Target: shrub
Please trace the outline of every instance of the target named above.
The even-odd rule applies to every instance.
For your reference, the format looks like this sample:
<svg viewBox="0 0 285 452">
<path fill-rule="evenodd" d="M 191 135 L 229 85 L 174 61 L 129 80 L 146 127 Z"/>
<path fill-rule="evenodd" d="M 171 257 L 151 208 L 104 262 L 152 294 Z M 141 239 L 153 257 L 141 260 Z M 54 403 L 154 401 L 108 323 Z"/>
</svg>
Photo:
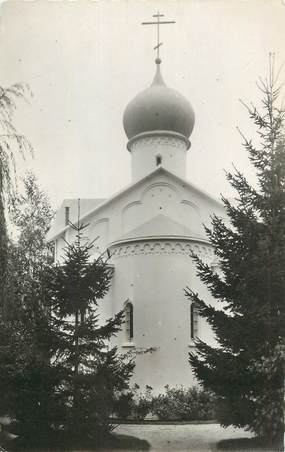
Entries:
<svg viewBox="0 0 285 452">
<path fill-rule="evenodd" d="M 169 386 L 165 386 L 165 392 L 156 396 L 152 394 L 153 387 L 146 386 L 145 391 L 140 391 L 139 385 L 134 385 L 131 391 L 121 396 L 116 407 L 115 414 L 118 418 L 125 419 L 130 418 L 138 420 L 143 420 L 147 414 L 152 414 L 158 417 L 159 420 L 177 420 L 198 421 L 211 420 L 215 419 L 216 405 L 216 400 L 210 392 L 195 387 L 189 388 L 185 388 L 182 386 L 170 388 Z"/>
<path fill-rule="evenodd" d="M 148 414 L 152 411 L 153 397 L 152 392 L 153 388 L 150 386 L 146 385 L 146 388 L 144 393 L 139 393 L 135 395 L 133 411 L 134 417 L 141 420 L 145 418 L 147 414 Z"/>
<path fill-rule="evenodd" d="M 191 420 L 195 421 L 204 420 L 213 420 L 215 417 L 215 399 L 212 394 L 204 390 L 195 387 L 189 388 L 185 388 L 182 386 L 171 388 L 168 385 L 164 394 L 161 394 L 154 398 L 152 402 L 152 413 L 158 416 L 159 420 Z"/>
<path fill-rule="evenodd" d="M 114 408 L 114 416 L 120 419 L 126 419 L 131 415 L 134 403 L 134 402 L 133 398 L 134 394 L 132 390 L 128 391 L 129 392 L 119 394 L 119 396 L 115 403 Z"/>
<path fill-rule="evenodd" d="M 139 391 L 140 389 L 139 385 L 135 384 L 130 391 L 121 394 L 117 400 L 114 409 L 114 414 L 117 418 L 122 419 L 130 419 L 143 420 L 147 414 L 151 412 L 152 402 L 153 398 L 152 393 L 152 388 L 146 384 L 145 391 Z"/>
</svg>

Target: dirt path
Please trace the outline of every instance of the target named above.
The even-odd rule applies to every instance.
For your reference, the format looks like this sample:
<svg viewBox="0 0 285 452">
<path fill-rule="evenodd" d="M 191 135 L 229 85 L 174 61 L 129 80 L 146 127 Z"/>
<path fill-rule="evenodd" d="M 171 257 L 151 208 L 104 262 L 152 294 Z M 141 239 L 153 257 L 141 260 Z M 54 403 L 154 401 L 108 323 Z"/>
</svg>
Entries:
<svg viewBox="0 0 285 452">
<path fill-rule="evenodd" d="M 193 452 L 212 451 L 216 451 L 215 444 L 220 440 L 225 439 L 245 437 L 249 437 L 250 434 L 240 429 L 236 429 L 232 428 L 224 429 L 217 424 L 200 424 L 196 425 L 190 424 L 185 425 L 121 425 L 116 428 L 116 433 L 124 434 L 134 436 L 138 438 L 147 440 L 151 445 L 151 450 L 159 451 L 174 450 L 181 452 L 189 451 Z"/>
</svg>

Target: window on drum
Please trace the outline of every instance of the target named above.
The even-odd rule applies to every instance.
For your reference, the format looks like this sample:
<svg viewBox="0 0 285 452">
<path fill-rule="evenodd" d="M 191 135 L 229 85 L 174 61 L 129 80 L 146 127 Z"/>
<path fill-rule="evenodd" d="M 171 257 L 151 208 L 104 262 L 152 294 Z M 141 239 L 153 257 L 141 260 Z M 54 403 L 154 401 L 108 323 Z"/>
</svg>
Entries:
<svg viewBox="0 0 285 452">
<path fill-rule="evenodd" d="M 134 336 L 133 321 L 133 305 L 132 303 L 128 301 L 125 306 L 125 327 L 126 337 L 127 341 L 132 341 Z"/>
<path fill-rule="evenodd" d="M 193 302 L 190 306 L 190 332 L 191 340 L 196 340 L 194 339 L 198 337 L 198 316 L 199 316 L 198 312 L 198 308 L 196 304 L 194 303 Z"/>
<path fill-rule="evenodd" d="M 156 155 L 156 166 L 158 166 L 162 164 L 162 156 L 160 155 Z"/>
</svg>

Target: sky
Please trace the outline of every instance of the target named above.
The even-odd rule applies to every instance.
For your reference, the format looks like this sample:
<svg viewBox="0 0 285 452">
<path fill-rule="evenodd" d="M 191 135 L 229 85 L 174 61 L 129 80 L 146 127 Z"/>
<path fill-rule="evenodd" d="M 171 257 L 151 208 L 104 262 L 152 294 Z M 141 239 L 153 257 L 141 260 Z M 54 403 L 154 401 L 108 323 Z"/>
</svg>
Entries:
<svg viewBox="0 0 285 452">
<path fill-rule="evenodd" d="M 149 21 L 158 10 L 165 15 L 165 20 L 175 20 L 177 24 L 161 26 L 161 41 L 162 74 L 167 85 L 179 91 L 189 99 L 195 112 L 196 121 L 187 162 L 187 179 L 218 198 L 222 194 L 233 196 L 225 176 L 225 170 L 231 170 L 233 164 L 245 173 L 249 180 L 254 182 L 254 172 L 249 163 L 237 126 L 250 138 L 255 132 L 246 110 L 239 101 L 259 103 L 261 96 L 256 85 L 257 77 L 267 77 L 269 52 L 274 52 L 277 70 L 285 60 L 285 0 L 60 0 L 9 0 L 0 4 L 0 86 L 7 87 L 16 82 L 28 83 L 34 95 L 29 103 L 19 102 L 14 120 L 18 130 L 28 138 L 34 149 L 34 159 L 28 156 L 25 162 L 18 158 L 19 175 L 29 168 L 35 172 L 41 185 L 47 192 L 53 205 L 57 207 L 64 198 L 106 198 L 130 183 L 130 155 L 126 148 L 127 141 L 122 124 L 123 112 L 129 101 L 152 82 L 155 69 L 153 48 L 156 43 L 155 28 L 140 25 L 144 21 Z M 280 78 L 285 79 L 285 68 Z"/>
</svg>

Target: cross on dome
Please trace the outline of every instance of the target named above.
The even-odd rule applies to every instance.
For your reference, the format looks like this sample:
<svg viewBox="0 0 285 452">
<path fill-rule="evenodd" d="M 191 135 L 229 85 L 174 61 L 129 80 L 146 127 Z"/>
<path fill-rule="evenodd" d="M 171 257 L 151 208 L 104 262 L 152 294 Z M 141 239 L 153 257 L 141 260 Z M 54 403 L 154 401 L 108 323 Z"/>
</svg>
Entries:
<svg viewBox="0 0 285 452">
<path fill-rule="evenodd" d="M 161 63 L 160 54 L 160 48 L 163 43 L 164 42 L 160 42 L 160 25 L 169 24 L 173 24 L 177 22 L 173 21 L 160 21 L 160 18 L 165 16 L 162 13 L 161 15 L 159 11 L 155 14 L 152 16 L 158 20 L 151 22 L 142 22 L 142 25 L 156 25 L 157 27 L 157 44 L 154 48 L 155 51 L 156 49 L 157 55 L 155 60 L 156 64 L 160 64 Z"/>
<path fill-rule="evenodd" d="M 156 25 L 157 29 L 157 44 L 153 49 L 158 53 L 155 60 L 156 66 L 156 72 L 152 83 L 150 86 L 139 93 L 129 102 L 124 112 L 123 121 L 125 131 L 129 141 L 127 146 L 130 151 L 133 142 L 140 139 L 149 134 L 159 136 L 170 135 L 181 140 L 189 149 L 190 145 L 189 138 L 192 132 L 195 122 L 195 115 L 192 107 L 190 103 L 185 97 L 175 90 L 167 86 L 162 77 L 160 70 L 161 59 L 159 53 L 162 43 L 160 40 L 160 25 L 167 24 L 172 24 L 176 21 L 172 21 L 160 20 L 165 16 L 158 11 L 153 17 L 157 20 L 148 22 L 142 22 L 143 25 Z"/>
</svg>

